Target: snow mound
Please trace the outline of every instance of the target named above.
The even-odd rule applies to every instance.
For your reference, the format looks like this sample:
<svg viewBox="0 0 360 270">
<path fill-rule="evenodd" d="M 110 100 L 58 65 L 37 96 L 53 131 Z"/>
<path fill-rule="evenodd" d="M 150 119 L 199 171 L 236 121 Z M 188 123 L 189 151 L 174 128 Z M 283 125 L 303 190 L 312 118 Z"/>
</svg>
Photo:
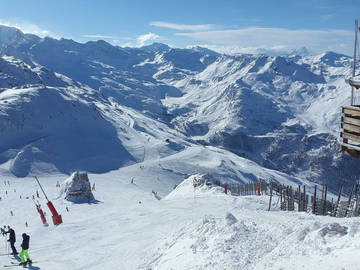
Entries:
<svg viewBox="0 0 360 270">
<path fill-rule="evenodd" d="M 334 223 L 321 224 L 315 221 L 312 225 L 306 226 L 299 230 L 292 233 L 277 247 L 269 254 L 262 259 L 255 269 L 295 269 L 330 269 L 334 270 L 343 269 L 358 269 L 358 261 L 357 257 L 359 246 L 356 240 L 359 236 L 359 223 L 354 223 L 348 226 L 333 222 Z"/>
<path fill-rule="evenodd" d="M 234 221 L 235 217 L 231 214 L 227 214 L 225 219 L 218 219 L 214 217 L 206 217 L 198 223 L 191 223 L 186 225 L 173 236 L 163 241 L 153 257 L 154 259 L 144 269 L 158 269 L 156 270 L 168 269 L 253 269 L 254 265 L 258 258 L 269 252 L 274 246 L 276 241 L 266 241 L 267 237 L 267 232 L 259 229 L 254 221 L 250 220 L 243 220 L 236 222 L 229 222 L 229 220 Z M 264 244 L 265 241 L 270 243 Z"/>
<path fill-rule="evenodd" d="M 206 196 L 210 194 L 223 194 L 224 192 L 223 188 L 219 186 L 220 182 L 213 177 L 212 175 L 208 174 L 196 174 L 187 178 L 179 184 L 175 186 L 174 190 L 169 193 L 164 199 L 171 199 L 188 198 L 196 196 L 198 197 L 202 196 Z"/>
</svg>

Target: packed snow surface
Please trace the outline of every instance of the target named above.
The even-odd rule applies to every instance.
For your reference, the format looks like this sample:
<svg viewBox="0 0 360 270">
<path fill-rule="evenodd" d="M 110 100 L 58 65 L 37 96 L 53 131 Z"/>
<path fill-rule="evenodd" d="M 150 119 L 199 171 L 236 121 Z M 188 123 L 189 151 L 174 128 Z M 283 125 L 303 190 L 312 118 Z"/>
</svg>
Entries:
<svg viewBox="0 0 360 270">
<path fill-rule="evenodd" d="M 222 188 L 205 186 L 193 188 L 192 179 L 202 175 L 195 175 L 186 179 L 173 190 L 169 186 L 167 195 L 160 201 L 152 193 L 165 187 L 156 177 L 138 178 L 128 167 L 127 171 L 120 170 L 105 174 L 89 174 L 90 182 L 96 184 L 95 196 L 100 202 L 92 204 L 73 204 L 58 196 L 61 188 L 56 187 L 56 182 L 65 180 L 66 176 L 62 175 L 39 178 L 46 192 L 63 218 L 64 223 L 58 226 L 43 227 L 30 197 L 39 189 L 33 178 L 18 179 L 6 177 L 10 185 L 1 184 L 1 203 L 0 212 L 2 224 L 9 224 L 15 229 L 18 239 L 16 245 L 19 249 L 19 241 L 21 233 L 26 232 L 31 236 L 30 253 L 32 259 L 35 263 L 29 269 L 77 270 L 104 269 L 244 269 L 280 269 L 359 270 L 358 251 L 360 247 L 360 225 L 359 218 L 343 219 L 316 216 L 306 213 L 279 212 L 276 199 L 273 202 L 272 211 L 268 212 L 268 196 L 251 196 L 237 197 L 224 194 Z M 15 261 L 11 256 L 0 256 L 0 264 L 7 265 Z M 47 220 L 51 223 L 50 214 L 45 205 L 46 201 L 42 195 L 39 201 L 47 214 Z M 0 238 L 0 253 L 5 253 L 6 243 L 4 238 Z"/>
</svg>

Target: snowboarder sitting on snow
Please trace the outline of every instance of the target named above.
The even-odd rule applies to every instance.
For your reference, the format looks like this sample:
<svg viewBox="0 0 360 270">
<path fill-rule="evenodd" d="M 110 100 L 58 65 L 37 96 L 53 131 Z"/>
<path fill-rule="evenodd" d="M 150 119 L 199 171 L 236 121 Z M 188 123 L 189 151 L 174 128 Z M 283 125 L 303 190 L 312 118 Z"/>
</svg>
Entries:
<svg viewBox="0 0 360 270">
<path fill-rule="evenodd" d="M 14 243 L 15 245 L 16 239 L 15 232 L 9 225 L 8 227 L 8 232 L 7 230 L 6 234 L 9 234 L 9 239 L 6 241 L 10 242 L 10 247 L 11 245 L 12 252 L 11 254 L 15 256 L 15 255 L 19 254 L 18 253 L 16 249 Z"/>
<path fill-rule="evenodd" d="M 33 262 L 30 259 L 28 251 L 29 248 L 29 244 L 30 236 L 25 233 L 23 233 L 22 236 L 23 240 L 21 245 L 22 249 L 19 256 L 21 261 L 20 264 L 20 265 L 24 265 L 28 263 L 30 264 Z M 26 261 L 25 259 L 26 256 Z"/>
</svg>

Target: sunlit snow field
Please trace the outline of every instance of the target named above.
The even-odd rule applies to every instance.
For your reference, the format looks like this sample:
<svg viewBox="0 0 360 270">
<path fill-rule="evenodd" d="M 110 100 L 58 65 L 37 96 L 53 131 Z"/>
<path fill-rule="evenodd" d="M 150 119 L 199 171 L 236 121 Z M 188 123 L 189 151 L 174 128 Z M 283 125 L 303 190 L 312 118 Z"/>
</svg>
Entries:
<svg viewBox="0 0 360 270">
<path fill-rule="evenodd" d="M 31 235 L 30 254 L 35 263 L 30 269 L 76 270 L 85 269 L 269 269 L 298 269 L 355 270 L 359 269 L 357 253 L 360 247 L 360 218 L 342 219 L 320 217 L 305 213 L 294 213 L 278 211 L 276 196 L 273 202 L 273 211 L 267 212 L 268 196 L 253 196 L 237 197 L 224 194 L 221 188 L 193 188 L 191 177 L 172 191 L 173 185 L 177 182 L 165 178 L 165 174 L 152 174 L 151 168 L 146 165 L 141 169 L 136 165 L 105 174 L 89 174 L 90 181 L 96 185 L 95 198 L 100 202 L 92 204 L 73 204 L 65 201 L 59 195 L 61 189 L 55 186 L 58 180 L 61 184 L 68 176 L 62 175 L 39 178 L 49 198 L 63 217 L 64 223 L 58 226 L 43 227 L 31 198 L 38 188 L 34 178 L 29 177 L 21 179 L 5 176 L 0 179 L 11 181 L 9 186 L 0 181 L 1 206 L 0 210 L 1 224 L 13 226 L 16 231 L 18 240 L 16 244 L 19 250 L 21 233 L 25 232 Z M 7 256 L 0 256 L 0 265 L 8 265 L 13 259 Z M 48 222 L 51 223 L 50 212 L 46 209 L 45 200 L 42 195 L 39 201 L 47 213 Z M 0 238 L 0 252 L 5 253 L 5 238 Z M 152 189 L 164 198 L 160 201 L 154 197 Z M 30 226 L 25 228 L 25 221 Z M 9 215 L 12 209 L 14 216 Z M 341 225 L 330 225 L 337 222 Z"/>
</svg>

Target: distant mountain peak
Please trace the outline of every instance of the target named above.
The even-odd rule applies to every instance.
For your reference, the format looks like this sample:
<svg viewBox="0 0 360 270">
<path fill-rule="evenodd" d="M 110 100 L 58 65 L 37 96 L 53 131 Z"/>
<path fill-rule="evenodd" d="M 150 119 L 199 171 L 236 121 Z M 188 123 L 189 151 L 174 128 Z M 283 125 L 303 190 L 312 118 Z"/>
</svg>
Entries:
<svg viewBox="0 0 360 270">
<path fill-rule="evenodd" d="M 0 25 L 0 49 L 6 46 L 23 38 L 24 37 L 24 33 L 20 30 L 18 28 L 6 26 L 4 25 Z"/>
<path fill-rule="evenodd" d="M 142 49 L 149 52 L 165 52 L 170 50 L 171 49 L 168 45 L 161 43 L 156 42 L 149 45 L 147 45 L 140 48 Z"/>
<path fill-rule="evenodd" d="M 302 47 L 301 47 L 292 51 L 289 55 L 290 56 L 299 56 L 303 57 L 310 56 L 312 53 L 304 46 Z"/>
<path fill-rule="evenodd" d="M 188 48 L 194 51 L 200 52 L 200 53 L 209 55 L 214 56 L 219 56 L 220 54 L 216 52 L 205 47 L 204 47 L 197 45 L 195 46 L 190 47 Z"/>
</svg>

